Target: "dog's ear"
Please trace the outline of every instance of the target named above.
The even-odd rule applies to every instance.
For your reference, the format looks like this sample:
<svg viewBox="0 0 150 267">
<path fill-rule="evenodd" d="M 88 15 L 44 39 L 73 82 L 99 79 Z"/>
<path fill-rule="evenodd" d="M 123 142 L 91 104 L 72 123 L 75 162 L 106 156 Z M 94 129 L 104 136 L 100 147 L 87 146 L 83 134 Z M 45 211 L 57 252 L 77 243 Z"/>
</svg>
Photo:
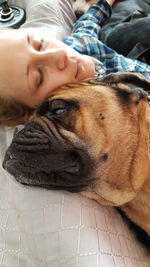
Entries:
<svg viewBox="0 0 150 267">
<path fill-rule="evenodd" d="M 132 73 L 114 73 L 116 74 L 111 74 L 104 77 L 100 80 L 105 83 L 109 85 L 116 90 L 117 94 L 122 98 L 120 98 L 125 104 L 133 102 L 137 103 L 141 102 L 138 113 L 139 129 L 139 138 L 135 155 L 132 163 L 131 174 L 131 179 L 133 188 L 136 192 L 140 189 L 149 175 L 150 169 L 150 155 L 149 146 L 150 134 L 149 136 L 150 130 L 150 117 L 148 101 L 148 91 L 150 94 L 150 81 L 146 80 L 143 75 Z M 142 99 L 147 101 L 139 101 Z M 145 181 L 144 179 L 145 176 Z"/>
<path fill-rule="evenodd" d="M 150 154 L 149 150 L 150 130 L 150 117 L 148 101 L 148 93 L 150 93 L 150 81 L 147 80 L 140 74 L 125 72 L 127 73 L 123 73 L 118 72 L 118 73 L 106 75 L 104 78 L 99 79 L 99 83 L 107 84 L 114 89 L 116 93 L 119 97 L 123 103 L 127 105 L 127 111 L 129 107 L 128 104 L 133 103 L 141 103 L 138 107 L 139 137 L 137 148 L 132 164 L 131 171 L 131 180 L 134 192 L 138 192 L 146 180 L 149 176 L 150 168 Z"/>
<path fill-rule="evenodd" d="M 150 94 L 150 81 L 146 80 L 142 74 L 133 73 L 129 72 L 116 72 L 118 73 L 109 74 L 100 79 L 99 81 L 104 83 L 110 85 L 112 88 L 117 89 L 117 95 L 119 95 L 123 101 L 124 102 L 128 103 L 130 102 L 134 102 L 138 103 L 140 99 L 148 99 L 148 95 Z"/>
<path fill-rule="evenodd" d="M 101 81 L 111 85 L 114 84 L 120 83 L 129 84 L 134 88 L 135 87 L 143 88 L 145 91 L 150 92 L 150 81 L 146 80 L 142 74 L 129 72 L 116 72 L 118 73 L 109 74 L 100 79 Z"/>
</svg>

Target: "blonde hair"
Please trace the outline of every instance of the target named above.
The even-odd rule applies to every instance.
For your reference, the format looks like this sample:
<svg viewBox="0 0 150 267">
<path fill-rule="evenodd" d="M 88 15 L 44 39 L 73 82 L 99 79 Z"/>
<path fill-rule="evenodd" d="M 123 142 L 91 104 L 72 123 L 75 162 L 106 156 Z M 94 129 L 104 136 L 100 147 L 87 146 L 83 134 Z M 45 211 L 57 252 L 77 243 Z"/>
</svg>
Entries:
<svg viewBox="0 0 150 267">
<path fill-rule="evenodd" d="M 1 97 L 0 98 L 0 125 L 9 126 L 15 126 L 19 124 L 23 124 L 28 121 L 30 117 L 34 114 L 35 110 L 28 107 L 15 101 L 13 100 L 15 99 L 5 99 Z"/>
</svg>

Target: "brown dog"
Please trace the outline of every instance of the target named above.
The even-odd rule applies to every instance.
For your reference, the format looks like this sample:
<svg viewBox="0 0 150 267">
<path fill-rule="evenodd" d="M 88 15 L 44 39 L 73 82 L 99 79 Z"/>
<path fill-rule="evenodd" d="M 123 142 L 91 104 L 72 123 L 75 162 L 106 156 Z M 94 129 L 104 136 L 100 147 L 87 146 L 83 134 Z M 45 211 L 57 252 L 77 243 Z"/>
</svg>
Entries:
<svg viewBox="0 0 150 267">
<path fill-rule="evenodd" d="M 103 205 L 120 206 L 123 211 L 138 225 L 146 231 L 150 236 L 150 109 L 148 101 L 148 94 L 143 90 L 149 90 L 150 83 L 141 76 L 136 74 L 128 73 L 117 73 L 105 77 L 99 80 L 91 81 L 75 85 L 65 86 L 54 91 L 48 101 L 43 104 L 39 110 L 37 118 L 29 123 L 19 132 L 15 135 L 11 144 L 6 154 L 3 165 L 5 169 L 15 176 L 18 181 L 25 184 L 45 186 L 49 188 L 64 189 L 74 192 L 80 192 L 85 196 L 95 200 Z"/>
<path fill-rule="evenodd" d="M 87 12 L 89 8 L 92 4 L 97 3 L 98 0 L 72 0 L 73 4 L 73 9 L 77 17 L 78 18 L 86 12 Z"/>
</svg>

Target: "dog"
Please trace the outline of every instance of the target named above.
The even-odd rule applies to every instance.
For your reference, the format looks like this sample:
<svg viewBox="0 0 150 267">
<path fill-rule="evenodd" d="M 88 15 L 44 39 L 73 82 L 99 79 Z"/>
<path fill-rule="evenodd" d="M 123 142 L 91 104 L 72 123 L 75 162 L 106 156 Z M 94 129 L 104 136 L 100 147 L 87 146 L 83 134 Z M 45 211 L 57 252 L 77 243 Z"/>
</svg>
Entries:
<svg viewBox="0 0 150 267">
<path fill-rule="evenodd" d="M 22 184 L 41 186 L 52 189 L 64 189 L 73 192 L 79 192 L 85 197 L 96 200 L 99 204 L 120 207 L 123 212 L 135 223 L 140 227 L 150 236 L 150 110 L 148 94 L 150 87 L 150 83 L 141 75 L 133 73 L 115 73 L 96 80 L 91 80 L 77 84 L 72 84 L 56 89 L 51 95 L 47 101 L 42 104 L 37 111 L 34 119 L 27 123 L 24 128 L 14 135 L 12 142 L 8 148 L 2 166 Z"/>
<path fill-rule="evenodd" d="M 97 2 L 97 0 L 72 0 L 73 4 L 73 9 L 75 13 L 77 18 L 78 18 L 88 11 L 88 10 L 90 6 L 91 5 Z"/>
</svg>

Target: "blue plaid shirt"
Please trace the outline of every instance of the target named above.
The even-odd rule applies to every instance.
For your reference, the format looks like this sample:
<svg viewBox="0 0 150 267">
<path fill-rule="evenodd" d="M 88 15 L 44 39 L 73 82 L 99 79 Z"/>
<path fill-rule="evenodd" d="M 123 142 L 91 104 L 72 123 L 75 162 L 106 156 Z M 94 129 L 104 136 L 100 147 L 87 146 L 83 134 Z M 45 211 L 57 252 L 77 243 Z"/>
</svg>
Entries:
<svg viewBox="0 0 150 267">
<path fill-rule="evenodd" d="M 106 19 L 111 15 L 111 8 L 109 4 L 104 0 L 100 0 L 97 4 L 93 4 L 90 8 L 88 12 L 82 16 L 80 18 L 74 25 L 72 34 L 65 39 L 65 43 L 73 48 L 80 53 L 88 55 L 96 59 L 95 66 L 97 77 L 98 78 L 110 73 L 119 72 L 117 71 L 124 72 L 137 72 L 143 74 L 146 78 L 150 80 L 150 66 L 146 64 L 139 61 L 130 59 L 123 56 L 119 54 L 104 44 L 99 40 L 98 40 L 101 28 L 101 26 Z"/>
</svg>

